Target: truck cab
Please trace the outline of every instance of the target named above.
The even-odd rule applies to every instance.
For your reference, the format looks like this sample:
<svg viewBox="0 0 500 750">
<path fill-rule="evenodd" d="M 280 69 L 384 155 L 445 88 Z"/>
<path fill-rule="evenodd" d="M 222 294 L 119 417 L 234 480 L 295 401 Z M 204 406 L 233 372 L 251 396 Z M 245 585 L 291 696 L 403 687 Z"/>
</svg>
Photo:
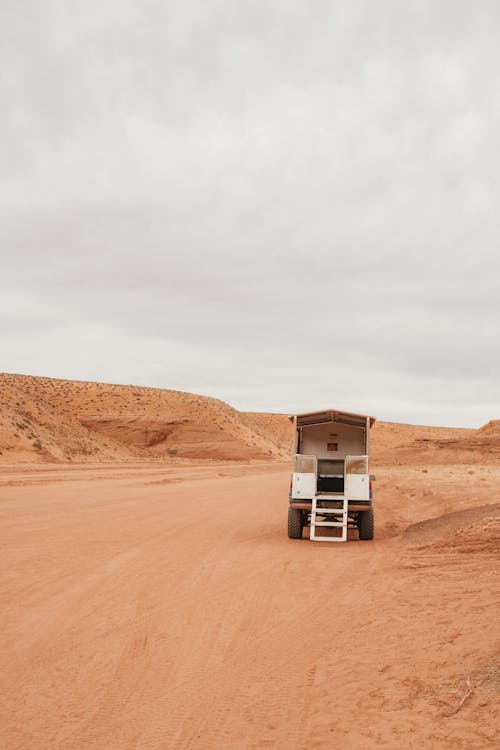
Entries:
<svg viewBox="0 0 500 750">
<path fill-rule="evenodd" d="M 358 529 L 360 539 L 367 540 L 374 538 L 374 521 L 372 487 L 373 476 L 369 472 L 370 429 L 375 421 L 373 417 L 330 409 L 323 411 L 299 414 L 292 417 L 295 432 L 294 451 L 294 467 L 290 485 L 288 523 L 288 536 L 293 539 L 302 538 L 303 527 L 309 526 L 311 541 L 347 541 L 347 528 L 352 526 Z M 322 533 L 326 526 L 328 534 Z"/>
</svg>

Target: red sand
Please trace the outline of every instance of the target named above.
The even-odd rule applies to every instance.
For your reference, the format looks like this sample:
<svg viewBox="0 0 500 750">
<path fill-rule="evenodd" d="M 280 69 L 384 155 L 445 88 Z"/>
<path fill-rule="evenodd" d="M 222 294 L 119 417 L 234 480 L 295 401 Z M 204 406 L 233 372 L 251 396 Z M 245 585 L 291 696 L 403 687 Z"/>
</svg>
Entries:
<svg viewBox="0 0 500 750">
<path fill-rule="evenodd" d="M 137 749 L 380 748 L 485 749 L 499 746 L 497 709 L 500 685 L 498 541 L 500 468 L 498 458 L 473 432 L 379 424 L 373 434 L 376 481 L 376 541 L 359 542 L 354 531 L 348 544 L 320 544 L 286 539 L 289 467 L 284 461 L 236 461 L 139 458 L 123 443 L 121 461 L 53 464 L 25 446 L 5 449 L 0 474 L 2 655 L 0 677 L 0 745 L 7 750 Z M 284 439 L 286 422 L 275 415 L 231 415 L 228 427 L 240 446 L 253 437 L 238 425 L 249 419 L 262 446 Z M 53 409 L 50 448 L 67 427 Z M 32 422 L 44 420 L 39 394 L 31 405 Z M 471 685 L 472 692 L 456 712 Z M 50 414 L 50 398 L 42 406 Z"/>
</svg>

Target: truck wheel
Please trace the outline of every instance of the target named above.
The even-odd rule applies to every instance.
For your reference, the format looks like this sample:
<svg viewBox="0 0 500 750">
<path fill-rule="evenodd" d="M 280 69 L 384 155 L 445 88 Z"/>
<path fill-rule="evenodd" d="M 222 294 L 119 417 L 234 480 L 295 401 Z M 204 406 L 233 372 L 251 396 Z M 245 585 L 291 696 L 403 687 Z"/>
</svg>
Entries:
<svg viewBox="0 0 500 750">
<path fill-rule="evenodd" d="M 374 537 L 374 511 L 372 507 L 368 510 L 359 512 L 357 524 L 359 533 L 359 540 L 372 540 Z"/>
<path fill-rule="evenodd" d="M 303 522 L 303 518 L 302 511 L 293 507 L 289 507 L 288 512 L 288 537 L 291 539 L 302 539 Z"/>
</svg>

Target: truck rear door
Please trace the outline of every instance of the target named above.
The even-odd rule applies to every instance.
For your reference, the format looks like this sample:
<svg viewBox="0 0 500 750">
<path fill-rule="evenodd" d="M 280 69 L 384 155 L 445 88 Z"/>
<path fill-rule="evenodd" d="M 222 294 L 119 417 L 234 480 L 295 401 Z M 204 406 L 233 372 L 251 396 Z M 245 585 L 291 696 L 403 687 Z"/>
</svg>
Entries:
<svg viewBox="0 0 500 750">
<path fill-rule="evenodd" d="M 369 501 L 369 489 L 368 455 L 363 456 L 346 456 L 345 463 L 345 472 L 344 491 L 349 501 L 350 500 Z"/>
</svg>

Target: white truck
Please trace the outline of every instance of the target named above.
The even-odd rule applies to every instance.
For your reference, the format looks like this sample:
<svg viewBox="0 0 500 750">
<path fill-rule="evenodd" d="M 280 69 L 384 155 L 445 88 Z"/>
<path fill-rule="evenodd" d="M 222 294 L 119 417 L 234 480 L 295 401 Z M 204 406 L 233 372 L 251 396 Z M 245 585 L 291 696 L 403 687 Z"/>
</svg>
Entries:
<svg viewBox="0 0 500 750">
<path fill-rule="evenodd" d="M 303 527 L 310 526 L 309 538 L 314 541 L 346 541 L 348 526 L 357 527 L 360 540 L 371 540 L 374 536 L 374 518 L 372 492 L 372 481 L 376 478 L 369 473 L 369 457 L 370 429 L 376 419 L 368 416 L 331 409 L 323 411 L 300 414 L 291 417 L 295 426 L 294 467 L 290 484 L 288 519 L 288 537 L 292 539 L 302 539 Z M 327 534 L 321 529 L 328 529 Z"/>
</svg>

